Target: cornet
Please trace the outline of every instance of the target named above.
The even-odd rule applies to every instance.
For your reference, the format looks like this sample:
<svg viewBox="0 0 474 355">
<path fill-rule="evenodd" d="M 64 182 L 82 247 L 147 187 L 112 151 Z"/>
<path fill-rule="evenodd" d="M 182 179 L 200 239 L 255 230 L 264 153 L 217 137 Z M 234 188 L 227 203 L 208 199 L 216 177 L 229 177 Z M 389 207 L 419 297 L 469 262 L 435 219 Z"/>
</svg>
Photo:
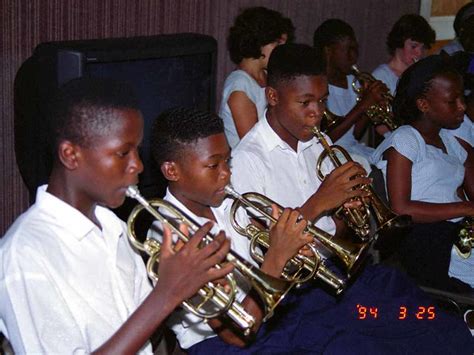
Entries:
<svg viewBox="0 0 474 355">
<path fill-rule="evenodd" d="M 135 230 L 135 223 L 140 212 L 145 209 L 160 222 L 169 226 L 182 242 L 188 242 L 189 238 L 179 230 L 178 224 L 185 224 L 191 232 L 195 232 L 199 229 L 198 225 L 172 204 L 162 199 L 147 200 L 141 196 L 136 186 L 129 186 L 126 193 L 128 197 L 136 199 L 139 203 L 132 211 L 127 222 L 128 237 L 132 244 L 138 249 L 146 252 L 150 257 L 147 263 L 147 273 L 154 281 L 158 281 L 159 275 L 154 271 L 158 264 L 161 245 L 157 240 L 148 237 L 143 243 L 138 240 Z M 226 276 L 231 291 L 226 292 L 224 288 L 210 282 L 198 291 L 200 302 L 196 305 L 192 304 L 190 300 L 185 301 L 181 304 L 185 309 L 195 315 L 204 319 L 214 318 L 225 314 L 239 326 L 245 335 L 249 335 L 256 319 L 246 311 L 235 299 L 237 287 L 234 277 L 230 274 Z M 261 298 L 265 307 L 263 322 L 271 317 L 275 308 L 283 299 L 294 284 L 290 282 L 272 277 L 267 275 L 232 251 L 225 256 L 227 261 L 233 264 L 235 268 L 249 281 Z M 203 240 L 208 243 L 212 241 L 213 237 L 208 233 Z M 158 209 L 166 212 L 166 214 L 160 213 Z M 169 218 L 173 219 L 172 223 Z"/>
<path fill-rule="evenodd" d="M 388 90 L 384 95 L 385 101 L 387 102 L 373 105 L 365 112 L 371 121 L 375 125 L 384 124 L 392 131 L 399 127 L 400 125 L 395 119 L 392 112 L 391 108 L 393 100 L 393 97 Z M 369 73 L 365 72 L 361 72 L 356 65 L 352 65 L 352 69 L 355 77 L 351 85 L 354 91 L 360 98 L 363 92 L 363 87 L 357 86 L 357 82 L 364 84 L 369 84 L 378 80 Z"/>
<path fill-rule="evenodd" d="M 392 229 L 400 230 L 411 226 L 411 217 L 407 215 L 396 215 L 377 195 L 370 184 L 360 187 L 369 192 L 366 203 L 362 200 L 362 209 L 344 208 L 342 205 L 336 212 L 337 216 L 342 214 L 346 219 L 347 223 L 363 241 L 368 241 L 372 238 L 370 234 L 371 230 L 370 222 L 371 210 L 373 211 L 376 224 L 376 231 L 379 235 L 384 234 L 388 238 L 391 234 Z M 314 127 L 313 132 L 317 139 L 323 145 L 324 150 L 318 158 L 316 166 L 316 172 L 319 179 L 323 181 L 325 177 L 322 171 L 322 164 L 325 158 L 328 156 L 335 168 L 340 167 L 342 164 L 337 154 L 338 151 L 348 161 L 353 161 L 348 152 L 343 147 L 336 145 L 330 146 L 326 139 L 318 127 Z"/>
<path fill-rule="evenodd" d="M 270 244 L 270 238 L 268 230 L 259 227 L 253 224 L 242 226 L 237 222 L 236 213 L 239 207 L 243 207 L 251 214 L 256 212 L 261 216 L 265 218 L 272 223 L 278 222 L 268 211 L 272 204 L 276 205 L 281 212 L 283 208 L 267 197 L 261 194 L 253 192 L 244 193 L 242 196 L 229 185 L 225 188 L 227 194 L 233 197 L 235 200 L 231 208 L 231 222 L 235 230 L 240 234 L 247 237 L 251 240 L 250 255 L 259 263 L 263 263 L 263 258 L 258 249 L 260 247 L 268 248 Z M 331 287 L 335 289 L 337 295 L 345 289 L 345 281 L 341 279 L 326 267 L 315 245 L 309 244 L 308 246 L 312 253 L 311 257 L 302 254 L 298 254 L 289 261 L 285 269 L 294 272 L 290 273 L 285 270 L 282 275 L 285 279 L 300 283 L 315 278 L 320 279 Z M 309 223 L 307 223 L 306 232 L 312 235 L 314 239 L 328 249 L 340 259 L 347 271 L 349 277 L 355 273 L 365 259 L 367 250 L 366 245 L 351 243 L 336 238 Z"/>
<path fill-rule="evenodd" d="M 469 258 L 471 254 L 472 250 L 474 246 L 474 217 L 465 217 L 461 223 L 462 227 L 458 234 L 459 238 L 455 243 L 454 246 L 459 256 L 465 259 Z"/>
</svg>

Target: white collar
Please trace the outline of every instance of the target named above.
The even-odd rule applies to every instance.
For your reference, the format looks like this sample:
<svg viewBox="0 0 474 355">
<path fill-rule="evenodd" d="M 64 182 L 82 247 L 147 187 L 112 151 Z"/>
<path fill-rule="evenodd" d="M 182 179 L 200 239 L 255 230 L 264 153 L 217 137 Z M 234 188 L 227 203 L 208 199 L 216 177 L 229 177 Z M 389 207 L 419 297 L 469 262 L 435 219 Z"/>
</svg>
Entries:
<svg viewBox="0 0 474 355">
<path fill-rule="evenodd" d="M 284 141 L 279 136 L 273 129 L 269 124 L 266 115 L 266 110 L 265 114 L 262 120 L 260 120 L 262 128 L 261 130 L 264 137 L 263 143 L 264 143 L 269 152 L 273 150 L 278 147 L 284 150 L 290 150 L 294 152 L 294 150 Z M 306 142 L 298 141 L 297 150 L 296 155 L 299 152 L 303 151 L 310 147 L 316 142 L 314 138 Z"/>
<path fill-rule="evenodd" d="M 38 186 L 35 204 L 40 209 L 48 211 L 54 211 L 54 215 L 53 217 L 59 227 L 69 230 L 68 237 L 71 236 L 80 241 L 84 238 L 96 228 L 99 229 L 93 222 L 77 209 L 47 191 L 48 185 L 43 185 L 39 187 Z M 97 218 L 101 222 L 101 226 L 104 231 L 107 230 L 107 234 L 117 236 L 117 238 L 121 236 L 123 231 L 121 224 L 111 217 L 112 212 L 107 209 L 97 205 L 94 212 L 96 214 Z M 74 225 L 74 229 L 70 227 Z"/>
</svg>

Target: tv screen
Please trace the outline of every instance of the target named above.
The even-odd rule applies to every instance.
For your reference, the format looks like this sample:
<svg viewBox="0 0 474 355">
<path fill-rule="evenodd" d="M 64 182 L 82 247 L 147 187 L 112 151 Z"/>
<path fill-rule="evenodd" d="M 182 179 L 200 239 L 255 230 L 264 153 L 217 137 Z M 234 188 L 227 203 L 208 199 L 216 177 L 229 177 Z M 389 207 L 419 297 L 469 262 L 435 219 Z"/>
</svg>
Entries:
<svg viewBox="0 0 474 355">
<path fill-rule="evenodd" d="M 145 122 L 144 137 L 141 154 L 144 165 L 144 171 L 140 177 L 140 190 L 147 197 L 161 196 L 164 192 L 166 184 L 150 155 L 150 133 L 153 121 L 164 110 L 178 106 L 194 107 L 214 111 L 215 107 L 216 60 L 217 44 L 213 37 L 197 34 L 175 34 L 148 37 L 41 43 L 36 49 L 32 57 L 24 63 L 17 75 L 15 82 L 15 145 L 17 160 L 22 176 L 33 198 L 37 187 L 46 182 L 51 164 L 51 157 L 47 148 L 49 138 L 46 133 L 47 113 L 47 105 L 56 89 L 69 80 L 82 76 L 111 78 L 127 81 L 135 90 Z"/>
</svg>

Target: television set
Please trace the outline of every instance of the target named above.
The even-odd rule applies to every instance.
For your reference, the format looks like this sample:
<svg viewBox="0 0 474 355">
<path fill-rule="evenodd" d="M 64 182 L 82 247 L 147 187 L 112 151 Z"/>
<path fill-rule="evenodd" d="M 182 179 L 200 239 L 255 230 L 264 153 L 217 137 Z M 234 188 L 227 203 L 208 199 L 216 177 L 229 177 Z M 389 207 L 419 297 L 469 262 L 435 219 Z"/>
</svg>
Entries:
<svg viewBox="0 0 474 355">
<path fill-rule="evenodd" d="M 141 155 L 144 165 L 144 170 L 140 177 L 139 187 L 144 197 L 154 197 L 163 195 L 166 184 L 150 154 L 150 132 L 153 121 L 164 110 L 178 106 L 193 107 L 215 111 L 216 66 L 217 42 L 213 37 L 201 34 L 185 33 L 142 37 L 53 42 L 43 43 L 36 47 L 32 56 L 25 61 L 19 70 L 15 79 L 15 149 L 17 161 L 21 175 L 27 186 L 33 202 L 37 186 L 47 182 L 52 160 L 48 149 L 49 141 L 47 134 L 47 107 L 56 89 L 71 79 L 82 77 L 112 78 L 129 82 L 135 90 L 145 122 Z"/>
</svg>

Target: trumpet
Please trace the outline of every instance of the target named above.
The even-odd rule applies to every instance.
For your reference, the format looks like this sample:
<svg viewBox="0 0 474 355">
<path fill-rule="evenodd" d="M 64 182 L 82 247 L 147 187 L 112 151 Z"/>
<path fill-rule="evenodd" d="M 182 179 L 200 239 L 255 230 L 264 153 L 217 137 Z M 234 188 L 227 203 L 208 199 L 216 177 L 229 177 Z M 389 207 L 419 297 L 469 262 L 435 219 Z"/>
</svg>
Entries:
<svg viewBox="0 0 474 355">
<path fill-rule="evenodd" d="M 335 114 L 328 109 L 326 108 L 327 109 L 323 112 L 323 116 L 321 122 L 321 131 L 325 133 L 329 132 L 332 128 L 338 125 L 344 118 L 344 116 L 339 116 Z"/>
<path fill-rule="evenodd" d="M 474 217 L 467 217 L 462 220 L 461 224 L 461 228 L 458 235 L 459 239 L 455 242 L 454 246 L 456 251 L 457 251 L 458 255 L 465 259 L 469 258 L 471 254 L 472 249 L 474 246 Z"/>
<path fill-rule="evenodd" d="M 384 124 L 392 131 L 399 127 L 400 125 L 395 119 L 393 115 L 391 107 L 393 100 L 393 94 L 392 96 L 388 89 L 384 95 L 384 97 L 386 102 L 373 105 L 365 112 L 373 124 L 376 125 Z M 369 84 L 378 80 L 369 73 L 367 72 L 361 72 L 355 64 L 351 67 L 355 77 L 351 85 L 355 93 L 358 94 L 358 101 L 363 93 L 363 88 L 357 86 L 357 82 L 364 84 Z"/>
<path fill-rule="evenodd" d="M 347 223 L 362 241 L 368 241 L 372 238 L 370 221 L 371 209 L 373 212 L 376 225 L 376 229 L 375 233 L 382 235 L 386 238 L 391 238 L 393 230 L 401 230 L 411 226 L 411 217 L 407 215 L 396 215 L 378 196 L 371 185 L 369 184 L 360 187 L 369 192 L 368 202 L 362 201 L 362 209 L 345 208 L 342 206 L 336 211 L 336 215 L 341 215 L 345 218 Z M 319 179 L 323 181 L 325 177 L 322 171 L 322 164 L 325 158 L 328 156 L 335 168 L 340 167 L 342 163 L 336 153 L 339 152 L 348 161 L 353 161 L 350 155 L 343 147 L 336 145 L 330 146 L 325 137 L 318 127 L 313 127 L 313 133 L 322 145 L 324 150 L 318 158 L 316 166 L 316 172 Z"/>
<path fill-rule="evenodd" d="M 250 245 L 250 254 L 257 262 L 262 263 L 264 259 L 259 252 L 258 246 L 268 248 L 270 244 L 270 238 L 268 230 L 259 227 L 253 224 L 242 226 L 237 222 L 236 213 L 239 207 L 245 208 L 252 213 L 255 211 L 272 223 L 278 222 L 268 211 L 272 204 L 276 205 L 280 212 L 283 208 L 264 195 L 254 192 L 250 192 L 242 194 L 237 193 L 229 184 L 225 189 L 226 193 L 234 198 L 235 200 L 231 208 L 231 222 L 235 230 L 240 234 L 247 237 L 251 240 Z M 309 244 L 308 246 L 312 253 L 312 257 L 307 256 L 299 253 L 288 262 L 285 269 L 293 272 L 284 271 L 282 275 L 285 279 L 301 283 L 315 278 L 320 279 L 334 289 L 337 294 L 341 293 L 345 287 L 345 281 L 334 274 L 331 270 L 327 268 L 315 245 Z M 338 239 L 309 223 L 307 223 L 306 232 L 311 234 L 317 241 L 336 255 L 347 270 L 349 278 L 358 270 L 365 258 L 367 251 L 367 246 L 363 244 L 350 243 L 346 241 Z"/>
<path fill-rule="evenodd" d="M 150 257 L 147 263 L 147 273 L 154 281 L 158 281 L 159 276 L 155 269 L 158 264 L 161 245 L 158 241 L 152 238 L 147 238 L 143 243 L 138 240 L 135 230 L 135 223 L 140 212 L 145 209 L 158 221 L 169 226 L 182 242 L 188 242 L 189 238 L 179 229 L 178 224 L 185 224 L 193 233 L 200 229 L 198 225 L 172 204 L 162 199 L 155 199 L 148 201 L 141 196 L 136 186 L 129 186 L 126 193 L 128 197 L 135 198 L 139 203 L 132 211 L 127 222 L 128 237 L 133 246 L 147 253 Z M 182 305 L 184 309 L 205 320 L 226 314 L 242 331 L 244 335 L 249 335 L 256 319 L 247 312 L 241 304 L 235 300 L 237 289 L 236 282 L 232 274 L 227 274 L 226 279 L 230 287 L 230 291 L 226 291 L 224 287 L 210 282 L 203 286 L 193 298 L 200 298 L 197 305 L 189 300 L 183 301 Z M 236 253 L 231 251 L 226 255 L 226 260 L 234 265 L 235 269 L 241 273 L 250 283 L 260 297 L 264 305 L 264 321 L 268 320 L 273 314 L 274 310 L 293 286 L 293 283 L 267 275 L 244 259 Z M 210 243 L 214 237 L 208 233 L 204 238 L 204 243 Z M 166 215 L 157 210 L 166 211 Z M 172 218 L 174 222 L 169 219 Z"/>
</svg>

